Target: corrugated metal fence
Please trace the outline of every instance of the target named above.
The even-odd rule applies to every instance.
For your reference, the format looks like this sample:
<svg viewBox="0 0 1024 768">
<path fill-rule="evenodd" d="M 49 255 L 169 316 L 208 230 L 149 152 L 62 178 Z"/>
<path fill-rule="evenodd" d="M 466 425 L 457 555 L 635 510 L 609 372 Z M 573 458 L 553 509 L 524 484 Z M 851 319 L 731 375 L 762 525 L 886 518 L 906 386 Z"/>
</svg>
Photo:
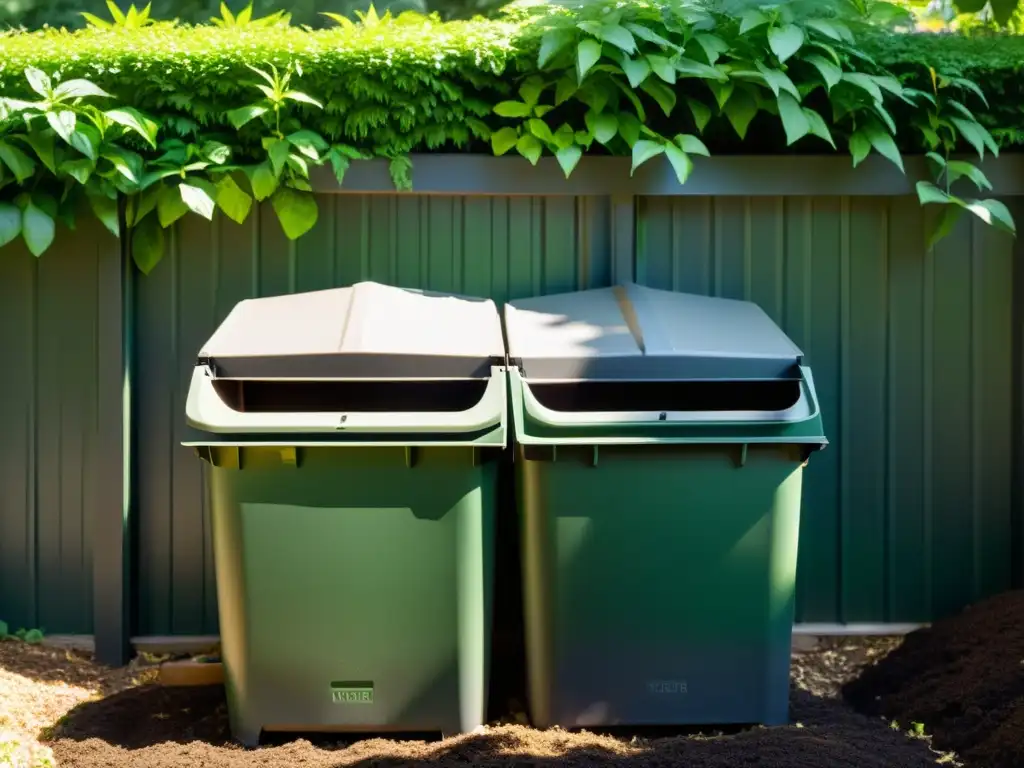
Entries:
<svg viewBox="0 0 1024 768">
<path fill-rule="evenodd" d="M 900 195 L 708 195 L 404 196 L 380 194 L 324 194 L 316 229 L 296 243 L 286 241 L 268 210 L 239 226 L 217 217 L 211 225 L 191 216 L 175 229 L 166 258 L 147 278 L 136 274 L 128 286 L 132 380 L 131 433 L 134 445 L 126 595 L 135 611 L 131 631 L 139 635 L 215 633 L 216 601 L 201 463 L 182 446 L 187 380 L 198 348 L 239 299 L 344 285 L 363 279 L 506 299 L 606 285 L 626 278 L 660 288 L 755 300 L 801 345 L 815 374 L 831 446 L 812 460 L 806 478 L 799 571 L 799 619 L 817 623 L 925 621 L 1016 584 L 1020 549 L 1020 319 L 1015 309 L 1021 278 L 1011 239 L 966 221 L 930 255 L 924 248 L 924 212 L 902 190 Z M 117 514 L 95 509 L 100 478 L 120 478 L 122 457 L 101 455 L 100 386 L 120 382 L 121 348 L 102 337 L 103 273 L 116 274 L 119 257 L 114 240 L 91 230 L 78 233 L 39 261 L 10 249 L 0 262 L 2 345 L 8 373 L 0 383 L 0 422 L 8 439 L 0 443 L 0 618 L 76 634 L 105 631 L 94 622 L 92 566 L 109 545 L 94 531 L 95 514 L 109 514 L 106 532 L 116 533 Z M 1024 222 L 1023 197 L 1008 201 Z"/>
</svg>

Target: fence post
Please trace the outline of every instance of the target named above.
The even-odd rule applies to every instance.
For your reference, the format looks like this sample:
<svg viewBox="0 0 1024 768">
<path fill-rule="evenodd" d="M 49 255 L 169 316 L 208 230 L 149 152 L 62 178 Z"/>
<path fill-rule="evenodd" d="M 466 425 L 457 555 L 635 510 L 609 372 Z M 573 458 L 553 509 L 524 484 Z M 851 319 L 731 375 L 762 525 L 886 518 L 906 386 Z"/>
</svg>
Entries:
<svg viewBox="0 0 1024 768">
<path fill-rule="evenodd" d="M 126 225 L 124 202 L 122 198 L 119 202 L 119 258 L 106 259 L 100 266 L 99 285 L 100 297 L 98 337 L 100 365 L 98 382 L 100 447 L 102 454 L 102 477 L 98 478 L 93 547 L 93 626 L 96 658 L 102 663 L 117 665 L 125 664 L 130 657 L 132 567 L 131 562 L 131 514 L 133 495 L 132 423 L 133 317 L 133 271 Z"/>
</svg>

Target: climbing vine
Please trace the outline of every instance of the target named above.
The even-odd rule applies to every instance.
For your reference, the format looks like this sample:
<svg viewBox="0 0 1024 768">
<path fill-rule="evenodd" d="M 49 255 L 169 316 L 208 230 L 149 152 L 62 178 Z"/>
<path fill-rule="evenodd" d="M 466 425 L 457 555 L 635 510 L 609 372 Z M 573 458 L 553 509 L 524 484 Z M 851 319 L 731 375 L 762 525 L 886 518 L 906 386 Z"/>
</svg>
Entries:
<svg viewBox="0 0 1024 768">
<path fill-rule="evenodd" d="M 978 166 L 957 154 L 997 155 L 1000 148 L 975 113 L 987 105 L 986 95 L 972 79 L 927 65 L 900 70 L 882 65 L 859 40 L 903 22 L 895 6 L 870 0 L 826 0 L 759 3 L 744 0 L 603 1 L 512 10 L 498 19 L 447 23 L 419 15 L 362 14 L 356 19 L 330 15 L 338 27 L 319 31 L 291 27 L 286 13 L 255 19 L 249 7 L 233 13 L 226 5 L 210 24 L 190 27 L 150 19 L 148 8 L 111 6 L 111 19 L 88 18 L 88 29 L 8 33 L 0 44 L 0 245 L 20 237 L 35 256 L 47 251 L 59 225 L 72 227 L 85 206 L 113 233 L 129 237 L 139 269 L 149 272 L 163 255 L 166 229 L 187 214 L 211 219 L 217 211 L 241 224 L 256 202 L 267 201 L 288 238 L 299 238 L 316 224 L 318 209 L 309 178 L 313 168 L 328 167 L 341 184 L 351 162 L 385 157 L 397 189 L 412 189 L 411 151 L 517 152 L 533 164 L 550 153 L 569 176 L 585 154 L 630 155 L 634 169 L 663 155 L 684 185 L 693 171 L 693 157 L 736 146 L 781 152 L 847 151 L 856 166 L 874 151 L 902 169 L 904 152 L 927 153 L 934 178 L 917 186 L 921 204 L 936 206 L 931 241 L 946 235 L 961 215 L 973 215 L 1000 229 L 1015 232 L 1014 220 L 1000 201 L 964 195 L 965 182 L 983 193 L 992 187 Z M 126 232 L 122 233 L 117 200 L 124 199 Z"/>
</svg>

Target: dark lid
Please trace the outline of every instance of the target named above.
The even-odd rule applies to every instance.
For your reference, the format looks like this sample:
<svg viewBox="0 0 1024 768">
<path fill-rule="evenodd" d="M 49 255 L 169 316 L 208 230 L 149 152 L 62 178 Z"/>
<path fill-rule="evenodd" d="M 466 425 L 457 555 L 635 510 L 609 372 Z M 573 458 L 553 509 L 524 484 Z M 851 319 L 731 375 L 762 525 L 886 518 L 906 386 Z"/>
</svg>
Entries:
<svg viewBox="0 0 1024 768">
<path fill-rule="evenodd" d="M 217 378 L 248 379 L 283 379 L 354 378 L 388 379 L 473 378 L 489 376 L 491 365 L 504 365 L 504 345 L 498 312 L 492 300 L 393 287 L 372 282 L 361 282 L 350 287 L 240 301 L 201 350 L 198 362 L 211 365 Z"/>
<path fill-rule="evenodd" d="M 527 380 L 720 380 L 797 378 L 802 352 L 756 303 L 652 289 L 631 283 L 610 288 L 518 300 L 505 305 L 509 357 L 521 367 Z"/>
</svg>

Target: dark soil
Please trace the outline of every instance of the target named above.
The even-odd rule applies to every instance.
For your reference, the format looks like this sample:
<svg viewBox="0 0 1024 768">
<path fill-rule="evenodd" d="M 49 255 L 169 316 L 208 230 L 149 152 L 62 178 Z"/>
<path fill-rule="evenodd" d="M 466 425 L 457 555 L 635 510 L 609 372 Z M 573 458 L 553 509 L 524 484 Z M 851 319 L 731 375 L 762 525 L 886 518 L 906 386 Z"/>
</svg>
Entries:
<svg viewBox="0 0 1024 768">
<path fill-rule="evenodd" d="M 437 741 L 402 741 L 374 738 L 350 743 L 317 739 L 288 741 L 285 735 L 271 735 L 261 749 L 247 750 L 232 742 L 228 728 L 222 688 L 164 688 L 148 685 L 126 690 L 76 707 L 50 740 L 59 765 L 120 768 L 248 768 L 295 765 L 304 768 L 420 766 L 430 768 L 464 765 L 543 768 L 559 766 L 669 766 L 684 768 L 926 768 L 941 760 L 925 741 L 891 729 L 885 722 L 854 713 L 834 695 L 843 681 L 873 654 L 862 645 L 845 643 L 794 657 L 793 726 L 778 728 L 755 728 L 727 734 L 692 735 L 636 734 L 599 735 L 558 730 L 536 731 L 517 724 L 491 727 L 485 733 Z"/>
<path fill-rule="evenodd" d="M 885 716 L 905 727 L 921 722 L 937 748 L 956 751 L 971 768 L 1021 768 L 1024 764 L 1024 592 L 1017 590 L 974 605 L 962 613 L 907 636 L 903 645 L 847 685 L 843 691 L 850 702 L 865 713 Z"/>
</svg>

